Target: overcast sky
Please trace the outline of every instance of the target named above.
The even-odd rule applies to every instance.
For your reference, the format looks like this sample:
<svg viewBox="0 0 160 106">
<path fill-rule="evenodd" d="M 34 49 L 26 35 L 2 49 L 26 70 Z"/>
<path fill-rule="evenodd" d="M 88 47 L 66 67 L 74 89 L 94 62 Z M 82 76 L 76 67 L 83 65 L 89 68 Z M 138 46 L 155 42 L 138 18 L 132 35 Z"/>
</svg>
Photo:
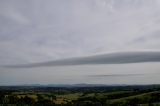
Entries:
<svg viewBox="0 0 160 106">
<path fill-rule="evenodd" d="M 29 84 L 34 83 L 44 84 L 83 83 L 92 83 L 115 84 L 137 84 L 160 83 L 160 52 L 160 0 L 0 0 L 0 75 L 0 84 Z M 115 60 L 119 62 L 122 57 L 114 58 L 109 61 L 107 56 L 107 63 L 99 64 L 90 64 L 91 63 L 96 63 L 97 57 L 102 55 L 113 54 L 125 53 L 126 56 L 122 64 L 115 64 Z M 76 58 L 82 57 L 80 62 L 72 67 L 72 63 L 65 62 L 70 66 L 60 66 L 56 67 L 52 64 L 48 67 L 43 64 L 52 63 L 58 60 L 62 61 L 68 58 Z M 21 64 L 39 64 L 43 67 L 30 67 L 16 68 L 2 67 L 5 66 L 21 66 Z M 149 54 L 140 59 L 140 64 L 133 58 L 141 55 L 134 53 L 143 53 L 149 53 Z M 87 62 L 90 56 L 95 58 L 89 60 L 89 65 Z M 132 58 L 128 57 L 128 53 L 133 54 Z M 100 63 L 105 61 L 100 59 Z M 131 64 L 126 63 L 129 61 Z M 147 57 L 147 63 L 145 62 Z"/>
</svg>

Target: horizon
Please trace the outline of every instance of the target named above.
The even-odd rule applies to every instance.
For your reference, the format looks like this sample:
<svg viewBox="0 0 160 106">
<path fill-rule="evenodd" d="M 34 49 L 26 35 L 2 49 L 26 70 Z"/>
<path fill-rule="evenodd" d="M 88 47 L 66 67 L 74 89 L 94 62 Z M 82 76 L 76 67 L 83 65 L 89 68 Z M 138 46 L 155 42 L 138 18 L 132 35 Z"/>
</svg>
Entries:
<svg viewBox="0 0 160 106">
<path fill-rule="evenodd" d="M 73 84 L 26 84 L 12 85 L 0 85 L 0 87 L 13 87 L 11 86 L 18 87 L 104 87 L 102 86 L 107 87 L 116 87 L 123 86 L 121 87 L 126 86 L 160 86 L 160 84 L 96 84 L 82 83 L 75 83 Z"/>
</svg>

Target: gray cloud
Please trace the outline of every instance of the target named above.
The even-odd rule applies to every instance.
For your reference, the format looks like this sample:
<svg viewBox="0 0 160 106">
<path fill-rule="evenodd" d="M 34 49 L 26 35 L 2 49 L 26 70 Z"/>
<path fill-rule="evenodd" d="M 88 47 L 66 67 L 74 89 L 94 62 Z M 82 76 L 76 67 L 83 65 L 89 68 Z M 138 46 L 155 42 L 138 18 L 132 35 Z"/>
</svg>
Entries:
<svg viewBox="0 0 160 106">
<path fill-rule="evenodd" d="M 75 65 L 79 65 L 96 64 L 121 64 L 132 63 L 149 62 L 160 62 L 160 52 L 158 51 L 146 52 L 148 51 L 143 52 L 145 51 L 138 52 L 138 51 L 136 52 L 123 52 L 107 54 L 91 56 L 72 58 L 65 59 L 53 61 L 47 62 L 38 63 L 17 65 L 6 66 L 6 67 L 15 68 L 27 68 L 36 67 L 53 66 L 62 66 Z"/>
<path fill-rule="evenodd" d="M 144 44 L 148 42 L 154 41 L 155 42 L 159 42 L 160 36 L 160 30 L 159 29 L 156 31 L 154 31 L 139 37 L 135 39 L 128 43 L 131 44 L 136 44 L 134 43 L 139 44 Z"/>
<path fill-rule="evenodd" d="M 15 63 L 15 64 L 26 63 L 40 62 L 66 58 L 73 57 L 88 55 L 93 55 L 96 53 L 104 53 L 124 51 L 135 50 L 160 50 L 160 38 L 152 39 L 151 37 L 144 40 L 148 42 L 143 42 L 142 37 L 149 36 L 147 35 L 156 32 L 157 35 L 158 36 L 160 32 L 156 31 L 160 29 L 160 13 L 159 15 L 160 8 L 160 4 L 159 0 L 123 0 L 119 1 L 115 0 L 71 0 L 66 2 L 65 0 L 49 0 L 45 1 L 41 0 L 14 0 L 14 2 L 9 0 L 0 1 L 0 43 L 0 64 L 5 65 Z M 141 43 L 133 42 L 130 46 L 126 43 L 138 38 Z"/>
<path fill-rule="evenodd" d="M 78 82 L 82 82 L 80 75 L 88 73 L 87 75 L 91 74 L 124 74 L 136 72 L 151 72 L 160 70 L 159 63 L 160 37 L 159 38 L 160 32 L 160 0 L 67 0 L 13 0 L 0 0 L 0 66 L 7 66 L 11 68 L 0 67 L 0 83 L 8 83 L 45 82 L 65 82 L 62 78 L 66 79 L 65 75 L 71 75 L 68 79 L 75 77 L 74 72 L 80 79 L 72 81 Z M 148 82 L 153 79 L 146 77 L 141 79 L 137 79 L 137 82 L 141 81 Z M 122 83 L 126 81 L 135 83 L 135 78 L 128 80 L 122 80 L 119 78 L 114 82 L 121 80 Z M 159 75 L 152 81 L 150 82 L 159 82 Z M 155 62 L 153 63 L 144 63 L 138 64 L 141 62 Z M 94 78 L 99 83 L 104 82 Z M 135 52 L 137 51 L 149 51 L 147 52 Z M 122 52 L 124 51 L 134 51 L 132 52 Z M 51 67 L 53 66 L 62 66 L 60 67 Z M 89 81 L 87 78 L 84 82 Z M 45 81 L 41 77 L 45 77 Z M 101 69 L 104 72 L 100 73 Z M 125 64 L 127 63 L 134 63 L 132 64 Z M 94 81 L 92 78 L 90 82 Z M 104 54 L 102 55 L 96 55 L 98 54 Z M 62 67 L 67 66 L 69 67 Z M 36 67 L 38 68 L 31 68 Z"/>
<path fill-rule="evenodd" d="M 107 75 L 90 75 L 87 77 L 129 77 L 134 76 L 132 77 L 137 76 L 142 76 L 146 74 L 109 74 Z"/>
</svg>

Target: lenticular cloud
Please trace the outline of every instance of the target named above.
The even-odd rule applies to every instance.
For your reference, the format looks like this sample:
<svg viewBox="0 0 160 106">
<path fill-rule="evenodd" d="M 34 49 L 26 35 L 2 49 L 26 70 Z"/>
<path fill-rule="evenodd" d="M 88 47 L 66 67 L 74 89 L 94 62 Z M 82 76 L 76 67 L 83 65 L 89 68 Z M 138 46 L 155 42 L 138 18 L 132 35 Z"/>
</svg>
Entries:
<svg viewBox="0 0 160 106">
<path fill-rule="evenodd" d="M 147 51 L 143 52 L 142 51 L 138 52 L 122 52 L 106 54 L 97 55 L 91 56 L 81 57 L 77 57 L 65 59 L 58 60 L 46 62 L 37 63 L 29 64 L 13 65 L 6 66 L 4 67 L 13 68 L 25 68 L 38 67 L 55 66 L 63 66 L 80 65 L 84 65 L 107 64 L 124 64 L 133 63 L 150 62 L 160 62 L 160 51 Z"/>
</svg>

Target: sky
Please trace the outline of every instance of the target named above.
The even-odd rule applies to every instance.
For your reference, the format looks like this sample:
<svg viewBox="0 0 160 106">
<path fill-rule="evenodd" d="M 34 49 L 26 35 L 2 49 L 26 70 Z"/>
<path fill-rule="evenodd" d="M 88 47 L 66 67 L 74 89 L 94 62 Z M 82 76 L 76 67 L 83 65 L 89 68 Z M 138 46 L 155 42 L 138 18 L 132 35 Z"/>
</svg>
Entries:
<svg viewBox="0 0 160 106">
<path fill-rule="evenodd" d="M 103 84 L 160 84 L 160 13 L 160 0 L 66 0 L 1 0 L 0 3 L 0 85 L 32 84 L 73 84 L 80 83 Z"/>
</svg>

